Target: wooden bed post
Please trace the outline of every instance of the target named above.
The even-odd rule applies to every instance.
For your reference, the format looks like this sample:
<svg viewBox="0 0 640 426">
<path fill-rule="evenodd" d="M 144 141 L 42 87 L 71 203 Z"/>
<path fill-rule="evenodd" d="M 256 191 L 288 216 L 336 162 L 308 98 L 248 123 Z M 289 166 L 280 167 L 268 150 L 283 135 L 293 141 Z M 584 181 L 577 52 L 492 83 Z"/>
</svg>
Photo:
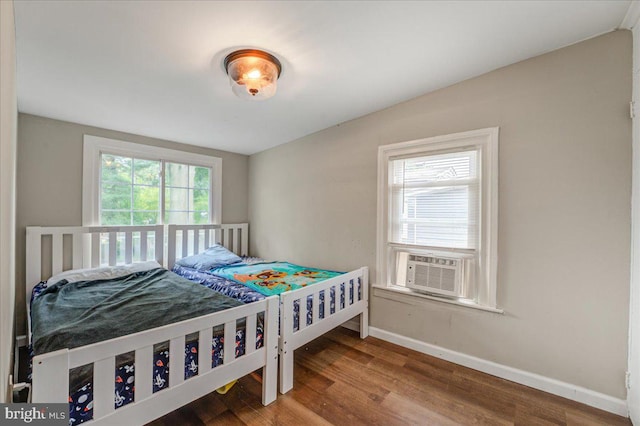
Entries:
<svg viewBox="0 0 640 426">
<path fill-rule="evenodd" d="M 279 362 L 279 387 L 280 393 L 284 394 L 293 388 L 293 379 L 294 347 L 290 341 L 293 331 L 293 318 L 290 318 L 289 313 L 293 313 L 293 299 L 290 297 L 291 291 L 280 294 L 280 313 Z M 300 318 L 300 323 L 303 321 Z"/>
<path fill-rule="evenodd" d="M 362 296 L 362 300 L 367 301 L 366 306 L 360 315 L 360 338 L 362 339 L 366 338 L 369 334 L 369 326 L 368 311 L 369 307 L 368 302 L 369 298 L 368 297 L 368 267 L 363 267 L 362 270 L 361 286 Z"/>
<path fill-rule="evenodd" d="M 273 402 L 277 398 L 278 342 L 277 328 L 279 313 L 279 298 L 276 296 L 272 296 L 267 299 L 267 314 L 265 320 L 265 334 L 266 363 L 263 369 L 262 404 L 267 405 Z"/>
<path fill-rule="evenodd" d="M 32 403 L 67 403 L 69 392 L 69 349 L 62 349 L 57 351 L 44 354 L 33 358 L 33 366 Z"/>
<path fill-rule="evenodd" d="M 176 225 L 170 224 L 168 227 L 168 246 L 167 263 L 166 268 L 171 271 L 176 261 Z"/>
</svg>

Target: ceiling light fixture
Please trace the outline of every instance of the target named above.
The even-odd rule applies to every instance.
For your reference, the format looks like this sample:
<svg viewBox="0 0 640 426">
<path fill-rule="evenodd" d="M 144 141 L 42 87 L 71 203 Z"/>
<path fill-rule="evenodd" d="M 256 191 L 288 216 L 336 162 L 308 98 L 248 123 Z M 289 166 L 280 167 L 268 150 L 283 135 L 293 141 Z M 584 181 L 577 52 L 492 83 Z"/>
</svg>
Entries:
<svg viewBox="0 0 640 426">
<path fill-rule="evenodd" d="M 274 56 L 261 50 L 251 49 L 244 49 L 233 52 L 225 57 L 224 66 L 230 80 L 230 84 L 234 93 L 239 97 L 254 100 L 261 100 L 270 98 L 276 93 L 277 85 L 277 81 L 281 73 L 282 66 L 279 60 Z"/>
</svg>

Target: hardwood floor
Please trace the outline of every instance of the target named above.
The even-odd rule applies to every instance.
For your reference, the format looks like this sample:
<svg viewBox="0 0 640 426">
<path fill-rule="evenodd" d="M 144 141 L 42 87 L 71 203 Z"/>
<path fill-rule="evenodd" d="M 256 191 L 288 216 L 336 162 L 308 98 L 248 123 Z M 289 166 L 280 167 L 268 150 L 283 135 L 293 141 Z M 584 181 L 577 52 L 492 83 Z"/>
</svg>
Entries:
<svg viewBox="0 0 640 426">
<path fill-rule="evenodd" d="M 197 425 L 454 425 L 481 424 L 504 425 L 631 425 L 630 420 L 597 409 L 460 366 L 370 337 L 362 341 L 355 332 L 340 327 L 295 352 L 294 389 L 267 407 L 261 405 L 261 377 L 256 373 L 243 378 L 225 395 L 212 393 L 153 422 L 152 426 Z"/>
</svg>

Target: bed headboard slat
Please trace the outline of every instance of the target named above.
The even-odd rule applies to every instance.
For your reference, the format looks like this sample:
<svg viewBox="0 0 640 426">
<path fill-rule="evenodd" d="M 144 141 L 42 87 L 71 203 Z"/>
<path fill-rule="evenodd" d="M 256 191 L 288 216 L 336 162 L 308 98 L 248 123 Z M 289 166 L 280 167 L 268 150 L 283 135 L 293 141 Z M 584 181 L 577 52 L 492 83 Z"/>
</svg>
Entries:
<svg viewBox="0 0 640 426">
<path fill-rule="evenodd" d="M 182 235 L 182 248 L 181 250 L 182 256 L 185 256 L 188 252 L 189 231 L 189 230 L 184 229 Z"/>
<path fill-rule="evenodd" d="M 125 263 L 131 263 L 133 258 L 133 233 L 126 233 L 125 236 Z"/>
<path fill-rule="evenodd" d="M 51 254 L 52 258 L 52 275 L 62 272 L 63 268 L 63 250 L 64 252 L 63 243 L 63 234 L 56 233 L 52 235 L 52 250 Z"/>
<path fill-rule="evenodd" d="M 99 266 L 100 262 L 100 235 L 101 234 L 97 233 L 90 234 L 91 242 L 91 249 L 89 262 L 85 262 L 91 265 L 89 267 L 95 268 Z"/>
<path fill-rule="evenodd" d="M 200 243 L 199 245 L 200 239 L 200 230 L 194 230 L 193 247 L 193 252 L 196 253 L 198 252 L 200 248 Z M 206 230 L 205 233 L 207 232 Z"/>
<path fill-rule="evenodd" d="M 109 258 L 108 262 L 109 266 L 113 266 L 116 265 L 117 261 L 116 257 L 117 255 L 116 248 L 117 250 L 117 236 L 116 232 L 109 232 L 109 253 Z"/>
<path fill-rule="evenodd" d="M 82 269 L 85 265 L 83 261 L 83 238 L 82 234 L 73 234 L 72 241 L 72 249 L 73 253 L 72 266 L 73 269 Z"/>
<path fill-rule="evenodd" d="M 224 247 L 230 250 L 232 249 L 232 248 L 229 243 L 230 243 L 230 239 L 229 237 L 230 233 L 230 229 L 228 228 L 224 228 L 222 229 L 223 235 L 223 239 L 222 243 Z"/>
<path fill-rule="evenodd" d="M 32 288 L 41 280 L 41 267 L 42 263 L 41 256 L 41 234 L 38 227 L 27 227 L 26 250 L 26 279 L 27 303 L 29 306 L 29 302 Z"/>
<path fill-rule="evenodd" d="M 154 253 L 156 261 L 161 265 L 166 266 L 164 260 L 164 244 L 165 246 L 164 237 L 164 226 L 160 226 L 162 230 L 160 234 L 155 233 L 155 253 Z"/>
<path fill-rule="evenodd" d="M 147 258 L 148 256 L 148 236 L 146 231 L 141 231 L 140 234 L 140 248 L 141 258 Z"/>
<path fill-rule="evenodd" d="M 240 228 L 241 234 L 241 239 L 242 243 L 241 247 L 242 247 L 246 255 L 249 255 L 249 237 L 248 224 L 241 224 L 244 225 Z"/>
<path fill-rule="evenodd" d="M 191 254 L 196 254 L 202 251 L 200 245 L 200 232 L 204 232 L 204 250 L 215 243 L 220 243 L 228 249 L 239 255 L 249 255 L 248 236 L 248 223 L 240 223 L 238 224 L 229 224 L 215 225 L 211 224 L 203 225 L 168 225 L 168 233 L 167 268 L 172 269 L 175 264 L 176 260 Z M 213 241 L 211 238 L 211 233 L 213 233 Z"/>
<path fill-rule="evenodd" d="M 233 245 L 234 249 L 238 247 L 239 243 L 239 234 L 238 230 L 234 229 L 233 232 Z"/>
<path fill-rule="evenodd" d="M 204 236 L 204 245 L 205 247 L 209 247 L 210 245 L 210 232 L 206 230 L 205 229 Z"/>
</svg>

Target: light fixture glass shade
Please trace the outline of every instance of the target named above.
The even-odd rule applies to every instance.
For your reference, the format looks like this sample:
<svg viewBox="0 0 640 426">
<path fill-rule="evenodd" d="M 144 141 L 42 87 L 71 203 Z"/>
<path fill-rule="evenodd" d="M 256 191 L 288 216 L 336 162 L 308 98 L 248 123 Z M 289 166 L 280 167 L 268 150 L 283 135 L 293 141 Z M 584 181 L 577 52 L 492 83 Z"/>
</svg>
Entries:
<svg viewBox="0 0 640 426">
<path fill-rule="evenodd" d="M 238 97 L 254 100 L 268 99 L 276 93 L 277 85 L 277 81 L 281 71 L 281 63 L 272 55 L 264 51 L 249 49 L 236 51 L 232 53 L 225 58 L 225 68 L 229 77 L 232 90 Z"/>
</svg>

